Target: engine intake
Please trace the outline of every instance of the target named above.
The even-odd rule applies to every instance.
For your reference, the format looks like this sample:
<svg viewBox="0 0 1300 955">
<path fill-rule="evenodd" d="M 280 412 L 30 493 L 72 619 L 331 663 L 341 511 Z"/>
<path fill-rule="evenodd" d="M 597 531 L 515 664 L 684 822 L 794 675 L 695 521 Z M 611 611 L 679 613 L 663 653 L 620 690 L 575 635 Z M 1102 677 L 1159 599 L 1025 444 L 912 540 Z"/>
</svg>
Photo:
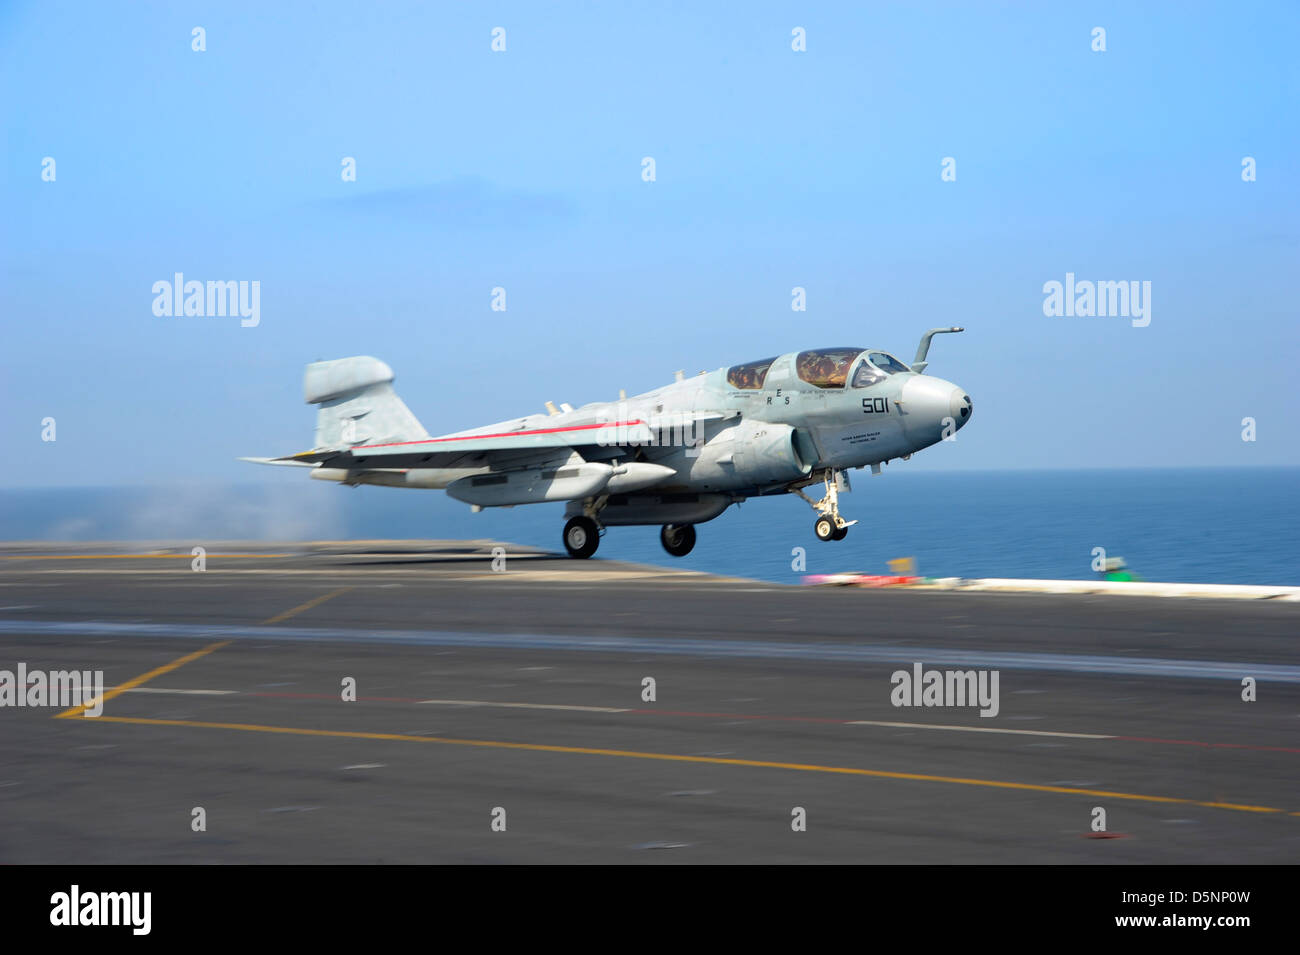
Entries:
<svg viewBox="0 0 1300 955">
<path fill-rule="evenodd" d="M 782 484 L 808 476 L 815 462 L 808 459 L 809 444 L 794 428 L 786 424 L 757 422 L 750 421 L 737 426 L 733 455 L 736 476 L 756 486 Z"/>
</svg>

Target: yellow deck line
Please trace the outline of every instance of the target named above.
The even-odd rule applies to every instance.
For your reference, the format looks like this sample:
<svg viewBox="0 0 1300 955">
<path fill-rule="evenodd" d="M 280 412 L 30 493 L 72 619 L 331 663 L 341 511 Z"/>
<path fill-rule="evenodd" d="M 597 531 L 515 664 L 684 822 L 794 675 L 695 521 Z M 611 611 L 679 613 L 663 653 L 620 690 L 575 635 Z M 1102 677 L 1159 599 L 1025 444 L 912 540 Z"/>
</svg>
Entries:
<svg viewBox="0 0 1300 955">
<path fill-rule="evenodd" d="M 185 559 L 193 559 L 195 555 L 188 553 L 181 554 L 171 553 L 147 553 L 145 554 L 95 554 L 73 555 L 0 555 L 0 560 L 92 560 L 115 559 L 162 559 L 166 558 Z M 233 553 L 206 553 L 205 558 L 221 557 L 226 558 L 253 558 L 266 557 L 282 558 L 294 556 L 290 554 L 257 553 L 253 554 Z"/>
<path fill-rule="evenodd" d="M 1246 812 L 1300 816 L 1300 812 L 1271 807 L 1068 787 L 835 766 L 580 747 L 353 731 L 325 730 L 235 723 L 100 716 L 97 721 L 144 725 L 189 727 L 308 736 L 425 743 L 571 754 L 608 756 L 639 759 L 762 768 L 987 787 L 1014 790 L 1063 794 L 1167 804 L 1176 804 Z"/>
<path fill-rule="evenodd" d="M 56 714 L 55 718 L 68 718 L 83 715 L 85 711 L 114 698 L 127 691 L 136 688 L 157 677 L 173 671 L 228 645 L 233 641 L 226 640 L 215 643 L 156 668 L 107 690 L 101 695 L 82 705 L 68 709 Z M 280 622 L 321 604 L 328 600 L 345 592 L 351 588 L 345 587 L 323 595 L 296 607 L 263 621 L 263 625 Z M 93 719 L 105 719 L 102 715 L 98 717 L 87 717 Z"/>
<path fill-rule="evenodd" d="M 313 608 L 353 588 L 344 587 L 323 595 L 282 613 L 272 617 L 263 622 L 263 626 L 284 621 L 300 613 Z"/>
<path fill-rule="evenodd" d="M 58 714 L 54 718 L 66 718 L 80 716 L 88 709 L 95 708 L 97 704 L 106 702 L 131 689 L 139 686 L 158 676 L 165 674 L 227 645 L 232 641 L 221 641 L 170 662 L 125 682 L 109 690 L 87 703 L 66 710 Z M 96 720 L 104 717 L 88 717 Z"/>
</svg>

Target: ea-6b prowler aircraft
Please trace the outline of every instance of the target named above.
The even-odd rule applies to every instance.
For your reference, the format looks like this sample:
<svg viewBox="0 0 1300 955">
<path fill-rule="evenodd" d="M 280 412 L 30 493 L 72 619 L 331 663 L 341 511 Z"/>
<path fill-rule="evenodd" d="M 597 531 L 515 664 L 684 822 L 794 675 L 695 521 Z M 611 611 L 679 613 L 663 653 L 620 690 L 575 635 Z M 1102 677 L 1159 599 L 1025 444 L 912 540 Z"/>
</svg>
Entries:
<svg viewBox="0 0 1300 955">
<path fill-rule="evenodd" d="M 590 558 L 605 527 L 660 524 L 663 547 L 674 556 L 686 556 L 696 543 L 695 525 L 714 519 L 731 505 L 752 497 L 795 493 L 816 511 L 815 534 L 822 541 L 843 539 L 852 523 L 839 514 L 838 492 L 850 489 L 846 470 L 868 466 L 877 474 L 882 464 L 934 445 L 966 425 L 973 411 L 970 397 L 949 381 L 924 374 L 932 336 L 964 329 L 935 328 L 923 334 L 911 367 L 884 351 L 852 347 L 813 349 L 740 364 L 673 383 L 634 397 L 573 407 L 546 403 L 548 412 L 432 438 L 393 390 L 393 371 L 383 362 L 366 355 L 308 364 L 304 381 L 305 401 L 319 406 L 313 450 L 282 458 L 243 458 L 258 463 L 309 467 L 312 478 L 348 484 L 440 489 L 475 508 L 567 501 L 563 543 L 572 558 Z M 814 501 L 803 489 L 824 484 L 824 495 Z"/>
</svg>

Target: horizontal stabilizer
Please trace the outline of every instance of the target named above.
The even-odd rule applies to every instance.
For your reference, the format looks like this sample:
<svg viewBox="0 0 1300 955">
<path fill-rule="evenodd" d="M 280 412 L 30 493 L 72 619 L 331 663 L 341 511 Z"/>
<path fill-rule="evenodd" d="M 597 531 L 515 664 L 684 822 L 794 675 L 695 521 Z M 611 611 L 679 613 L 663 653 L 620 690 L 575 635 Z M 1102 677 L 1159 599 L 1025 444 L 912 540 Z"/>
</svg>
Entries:
<svg viewBox="0 0 1300 955">
<path fill-rule="evenodd" d="M 239 457 L 237 460 L 261 464 L 283 466 L 313 467 L 316 465 L 308 461 L 296 460 L 293 458 Z"/>
</svg>

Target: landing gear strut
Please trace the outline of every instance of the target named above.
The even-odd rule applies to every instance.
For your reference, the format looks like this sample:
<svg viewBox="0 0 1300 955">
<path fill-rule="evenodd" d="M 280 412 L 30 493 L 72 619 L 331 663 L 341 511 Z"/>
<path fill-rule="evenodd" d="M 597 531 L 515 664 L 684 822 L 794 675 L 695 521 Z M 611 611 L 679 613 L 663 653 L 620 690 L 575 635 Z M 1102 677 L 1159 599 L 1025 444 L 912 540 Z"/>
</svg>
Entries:
<svg viewBox="0 0 1300 955">
<path fill-rule="evenodd" d="M 687 555 L 694 547 L 696 540 L 696 533 L 693 524 L 674 525 L 666 523 L 661 529 L 661 544 L 671 556 L 680 557 Z"/>
<path fill-rule="evenodd" d="M 792 490 L 812 506 L 818 516 L 814 525 L 814 532 L 820 541 L 843 540 L 847 534 L 847 529 L 858 521 L 845 521 L 839 513 L 838 504 L 838 485 L 836 480 L 837 472 L 829 469 L 824 476 L 826 490 L 825 495 L 820 501 L 814 501 L 797 488 Z"/>
<path fill-rule="evenodd" d="M 564 527 L 563 536 L 564 545 L 571 558 L 584 559 L 591 557 L 597 550 L 599 543 L 599 528 L 595 521 L 589 517 L 583 515 L 571 518 Z"/>
</svg>

